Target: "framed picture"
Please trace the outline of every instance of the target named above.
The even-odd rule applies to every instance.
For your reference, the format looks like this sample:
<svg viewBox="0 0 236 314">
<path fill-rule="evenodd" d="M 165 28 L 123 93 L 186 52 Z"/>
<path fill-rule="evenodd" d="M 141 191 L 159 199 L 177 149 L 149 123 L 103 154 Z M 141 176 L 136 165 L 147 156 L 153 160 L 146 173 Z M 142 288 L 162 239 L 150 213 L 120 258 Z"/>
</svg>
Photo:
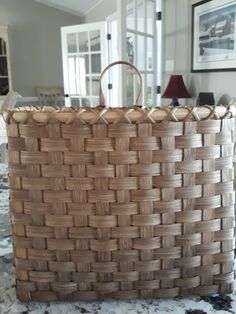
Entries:
<svg viewBox="0 0 236 314">
<path fill-rule="evenodd" d="M 236 0 L 205 0 L 192 5 L 192 45 L 191 68 L 191 72 L 229 71 L 233 71 L 236 70 Z"/>
</svg>

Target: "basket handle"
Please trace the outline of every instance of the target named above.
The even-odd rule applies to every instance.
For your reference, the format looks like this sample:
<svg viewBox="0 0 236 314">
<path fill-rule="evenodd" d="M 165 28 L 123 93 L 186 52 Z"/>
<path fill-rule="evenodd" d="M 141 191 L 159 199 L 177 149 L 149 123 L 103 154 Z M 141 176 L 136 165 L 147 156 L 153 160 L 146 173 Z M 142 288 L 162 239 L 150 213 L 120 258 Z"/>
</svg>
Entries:
<svg viewBox="0 0 236 314">
<path fill-rule="evenodd" d="M 142 77 L 140 71 L 132 64 L 126 61 L 117 61 L 108 65 L 102 72 L 100 77 L 99 88 L 99 107 L 105 108 L 105 100 L 104 95 L 102 89 L 102 79 L 104 75 L 111 67 L 115 65 L 122 64 L 130 66 L 138 76 L 140 80 L 140 87 L 138 95 L 135 102 L 135 106 L 140 107 L 142 106 L 137 104 L 139 103 L 139 102 L 142 97 L 142 84 L 143 86 Z"/>
</svg>

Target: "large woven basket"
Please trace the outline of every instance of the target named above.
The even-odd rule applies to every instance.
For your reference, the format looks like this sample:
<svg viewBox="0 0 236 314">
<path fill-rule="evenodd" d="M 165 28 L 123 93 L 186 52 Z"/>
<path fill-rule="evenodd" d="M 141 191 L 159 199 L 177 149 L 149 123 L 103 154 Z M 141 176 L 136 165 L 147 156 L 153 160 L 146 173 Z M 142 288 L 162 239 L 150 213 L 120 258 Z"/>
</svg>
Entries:
<svg viewBox="0 0 236 314">
<path fill-rule="evenodd" d="M 233 290 L 234 238 L 233 144 L 233 135 L 235 108 L 222 106 L 212 107 L 201 107 L 110 109 L 100 107 L 95 109 L 87 108 L 70 109 L 36 108 L 8 111 L 4 116 L 8 131 L 10 204 L 14 250 L 15 271 L 18 298 L 23 301 L 32 300 L 44 301 L 59 300 L 89 300 L 107 297 L 122 299 L 168 297 L 191 295 L 208 295 L 216 293 L 227 293 Z"/>
</svg>

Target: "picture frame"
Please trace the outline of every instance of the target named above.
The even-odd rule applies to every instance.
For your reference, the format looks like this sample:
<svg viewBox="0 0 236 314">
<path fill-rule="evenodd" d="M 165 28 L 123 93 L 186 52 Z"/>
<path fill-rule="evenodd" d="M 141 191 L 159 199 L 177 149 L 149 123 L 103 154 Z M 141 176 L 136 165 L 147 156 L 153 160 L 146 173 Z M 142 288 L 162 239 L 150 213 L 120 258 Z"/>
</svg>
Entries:
<svg viewBox="0 0 236 314">
<path fill-rule="evenodd" d="M 226 71 L 236 71 L 236 0 L 205 0 L 200 2 L 199 2 L 192 5 L 192 27 L 191 50 L 191 72 L 203 72 Z"/>
</svg>

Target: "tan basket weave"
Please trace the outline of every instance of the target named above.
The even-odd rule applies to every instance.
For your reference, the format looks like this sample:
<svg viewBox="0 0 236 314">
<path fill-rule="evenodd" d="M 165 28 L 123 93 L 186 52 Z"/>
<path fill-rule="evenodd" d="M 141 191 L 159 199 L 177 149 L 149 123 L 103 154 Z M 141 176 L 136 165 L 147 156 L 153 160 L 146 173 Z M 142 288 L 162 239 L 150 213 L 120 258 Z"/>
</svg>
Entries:
<svg viewBox="0 0 236 314">
<path fill-rule="evenodd" d="M 235 107 L 206 107 L 111 109 L 54 109 L 10 111 L 4 115 L 7 126 L 9 145 L 9 171 L 10 201 L 17 287 L 17 295 L 20 300 L 50 301 L 55 300 L 89 300 L 107 297 L 122 299 L 168 297 L 191 295 L 206 295 L 232 292 L 234 277 L 234 227 L 233 154 L 233 135 Z"/>
</svg>

